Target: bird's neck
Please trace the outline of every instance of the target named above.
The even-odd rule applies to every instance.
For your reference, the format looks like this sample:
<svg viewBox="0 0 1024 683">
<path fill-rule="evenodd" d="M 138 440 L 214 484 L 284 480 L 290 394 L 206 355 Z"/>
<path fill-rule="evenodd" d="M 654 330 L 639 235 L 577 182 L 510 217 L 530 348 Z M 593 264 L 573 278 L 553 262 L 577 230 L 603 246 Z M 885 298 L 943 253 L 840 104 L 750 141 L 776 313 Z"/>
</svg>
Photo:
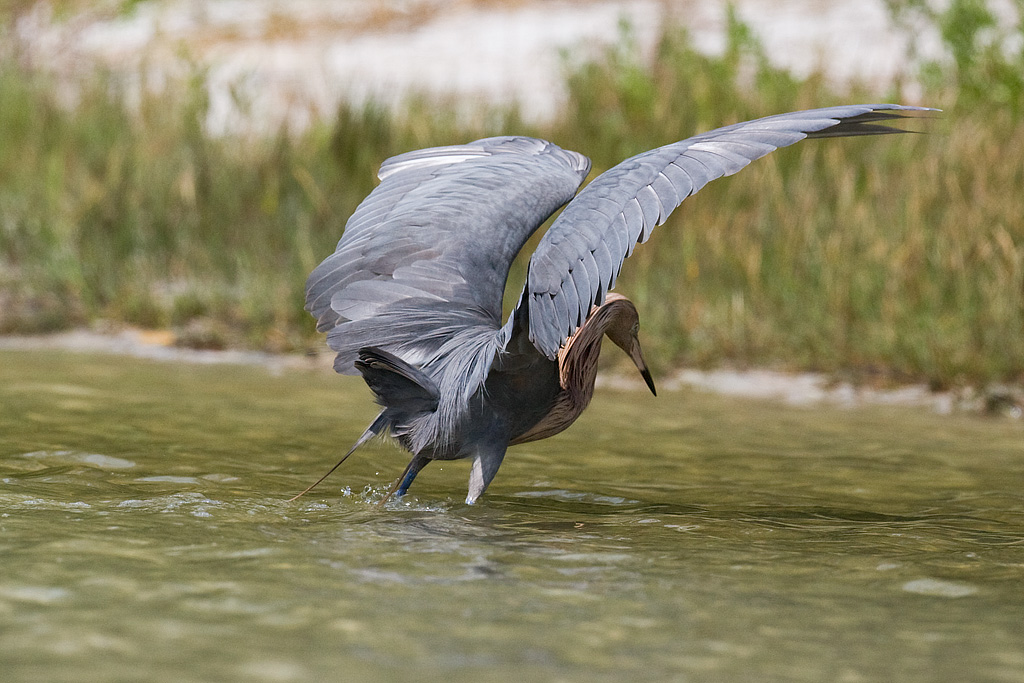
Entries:
<svg viewBox="0 0 1024 683">
<path fill-rule="evenodd" d="M 593 396 L 601 341 L 608 323 L 593 319 L 599 311 L 595 311 L 588 319 L 567 341 L 560 350 L 557 358 L 559 390 L 552 405 L 539 421 L 525 432 L 512 439 L 511 445 L 547 438 L 563 431 L 574 422 L 589 404 Z"/>
<path fill-rule="evenodd" d="M 606 330 L 612 320 L 611 311 L 603 308 L 597 308 L 590 317 L 567 341 L 558 354 L 559 379 L 562 389 L 570 394 L 574 402 L 580 404 L 580 412 L 588 405 L 593 395 L 597 372 L 601 343 Z"/>
</svg>

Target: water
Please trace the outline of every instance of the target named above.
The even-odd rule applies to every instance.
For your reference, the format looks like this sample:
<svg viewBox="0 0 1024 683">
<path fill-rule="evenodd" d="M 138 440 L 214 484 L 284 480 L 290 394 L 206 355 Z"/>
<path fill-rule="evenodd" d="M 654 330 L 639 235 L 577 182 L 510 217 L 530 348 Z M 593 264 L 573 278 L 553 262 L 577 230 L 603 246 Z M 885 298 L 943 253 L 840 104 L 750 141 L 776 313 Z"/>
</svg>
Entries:
<svg viewBox="0 0 1024 683">
<path fill-rule="evenodd" d="M 691 393 L 601 392 L 579 423 L 558 438 L 513 449 L 488 494 L 474 507 L 465 506 L 466 462 L 424 469 L 407 499 L 374 507 L 406 458 L 388 445 L 371 445 L 303 500 L 284 502 L 334 463 L 375 413 L 360 382 L 321 371 L 291 371 L 275 376 L 263 368 L 185 365 L 63 353 L 6 351 L 0 355 L 0 663 L 4 681 L 148 680 L 289 681 L 497 680 L 542 681 L 1024 681 L 1024 429 L 1020 423 L 902 409 L 799 409 Z"/>
</svg>

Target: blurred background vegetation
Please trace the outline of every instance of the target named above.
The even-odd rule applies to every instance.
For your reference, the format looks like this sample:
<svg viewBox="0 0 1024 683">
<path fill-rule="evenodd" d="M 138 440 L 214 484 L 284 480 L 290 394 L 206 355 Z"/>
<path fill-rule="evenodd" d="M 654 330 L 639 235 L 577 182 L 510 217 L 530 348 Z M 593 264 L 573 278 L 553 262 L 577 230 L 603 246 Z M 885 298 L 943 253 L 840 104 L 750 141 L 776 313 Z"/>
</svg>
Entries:
<svg viewBox="0 0 1024 683">
<path fill-rule="evenodd" d="M 203 130 L 208 104 L 202 69 L 185 84 L 132 98 L 118 79 L 102 72 L 82 84 L 73 107 L 60 100 L 53 78 L 28 66 L 7 34 L 19 6 L 14 2 L 0 26 L 0 334 L 40 333 L 81 326 L 128 325 L 173 330 L 179 344 L 213 348 L 235 346 L 281 351 L 324 348 L 302 303 L 307 273 L 334 248 L 348 216 L 373 186 L 380 161 L 399 151 L 514 132 L 536 135 L 591 156 L 596 174 L 632 154 L 725 124 L 779 112 L 857 101 L 906 101 L 901 86 L 836 88 L 819 75 L 799 79 L 772 66 L 754 34 L 730 12 L 727 50 L 719 57 L 697 53 L 683 28 L 666 27 L 652 62 L 642 59 L 627 26 L 619 43 L 591 61 L 565 60 L 569 99 L 558 119 L 542 126 L 525 123 L 514 109 L 491 109 L 475 117 L 455 116 L 455 106 L 416 96 L 397 112 L 378 105 L 346 106 L 304 131 L 255 137 L 210 136 Z M 860 382 L 926 381 L 937 388 L 1024 380 L 1024 25 L 997 21 L 986 0 L 951 0 L 941 11 L 922 0 L 891 0 L 894 21 L 937 27 L 947 55 L 913 64 L 925 92 L 920 103 L 946 110 L 922 135 L 810 142 L 772 155 L 732 178 L 715 182 L 682 206 L 652 240 L 629 259 L 617 288 L 639 303 L 648 355 L 656 367 L 730 365 L 820 370 Z M 525 262 L 519 259 L 508 298 L 517 296 Z M 1024 1 L 1015 0 L 1019 19 L 1024 17 Z"/>
</svg>

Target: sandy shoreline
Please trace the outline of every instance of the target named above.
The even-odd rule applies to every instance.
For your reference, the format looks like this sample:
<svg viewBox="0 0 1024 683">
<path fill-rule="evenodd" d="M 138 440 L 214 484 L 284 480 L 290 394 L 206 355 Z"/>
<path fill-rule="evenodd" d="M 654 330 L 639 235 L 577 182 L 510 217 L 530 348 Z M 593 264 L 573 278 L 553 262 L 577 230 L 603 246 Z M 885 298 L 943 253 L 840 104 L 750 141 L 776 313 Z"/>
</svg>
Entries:
<svg viewBox="0 0 1024 683">
<path fill-rule="evenodd" d="M 656 378 L 659 392 L 696 391 L 747 399 L 774 401 L 798 407 L 831 406 L 845 408 L 864 406 L 902 406 L 923 408 L 939 414 L 982 413 L 1017 419 L 1024 419 L 1024 389 L 1004 386 L 936 392 L 921 383 L 887 388 L 866 387 L 835 379 L 823 373 L 778 371 L 769 369 L 744 369 L 722 368 L 707 370 L 684 368 Z M 0 337 L 0 351 L 64 351 L 89 354 L 111 354 L 156 361 L 207 365 L 220 364 L 261 366 L 273 373 L 296 371 L 332 371 L 333 354 L 326 350 L 312 354 L 281 354 L 233 349 L 221 350 L 194 349 L 174 346 L 171 333 L 126 329 L 112 333 L 76 330 L 46 335 Z M 642 381 L 630 375 L 603 372 L 598 378 L 597 387 L 647 391 Z"/>
</svg>

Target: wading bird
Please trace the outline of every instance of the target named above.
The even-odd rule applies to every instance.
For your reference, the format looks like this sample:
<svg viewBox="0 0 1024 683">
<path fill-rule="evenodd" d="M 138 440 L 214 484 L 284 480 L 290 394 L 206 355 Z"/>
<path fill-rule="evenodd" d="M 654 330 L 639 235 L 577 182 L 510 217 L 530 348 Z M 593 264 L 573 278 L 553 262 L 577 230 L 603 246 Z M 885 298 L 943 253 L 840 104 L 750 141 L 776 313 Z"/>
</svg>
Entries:
<svg viewBox="0 0 1024 683">
<path fill-rule="evenodd" d="M 731 125 L 634 156 L 600 175 L 577 194 L 590 168 L 589 158 L 540 139 L 510 136 L 486 138 L 468 144 L 411 151 L 386 160 L 379 169 L 380 182 L 349 219 L 336 250 L 311 273 L 306 286 L 306 305 L 337 355 L 333 368 L 343 374 L 360 373 L 383 409 L 338 464 L 374 435 L 392 435 L 413 457 L 389 494 L 403 495 L 423 467 L 433 460 L 472 459 L 467 503 L 474 503 L 491 483 L 509 446 L 557 435 L 575 421 L 592 399 L 601 342 L 604 335 L 628 354 L 653 393 L 655 388 L 638 340 L 638 311 L 629 299 L 611 292 L 625 258 L 684 200 L 712 180 L 735 173 L 755 159 L 806 138 L 870 135 L 903 132 L 884 124 L 923 108 L 885 104 L 843 106 L 789 113 Z M 511 263 L 532 233 L 567 202 L 530 257 L 526 282 L 515 309 L 502 325 L 502 297 Z"/>
</svg>

